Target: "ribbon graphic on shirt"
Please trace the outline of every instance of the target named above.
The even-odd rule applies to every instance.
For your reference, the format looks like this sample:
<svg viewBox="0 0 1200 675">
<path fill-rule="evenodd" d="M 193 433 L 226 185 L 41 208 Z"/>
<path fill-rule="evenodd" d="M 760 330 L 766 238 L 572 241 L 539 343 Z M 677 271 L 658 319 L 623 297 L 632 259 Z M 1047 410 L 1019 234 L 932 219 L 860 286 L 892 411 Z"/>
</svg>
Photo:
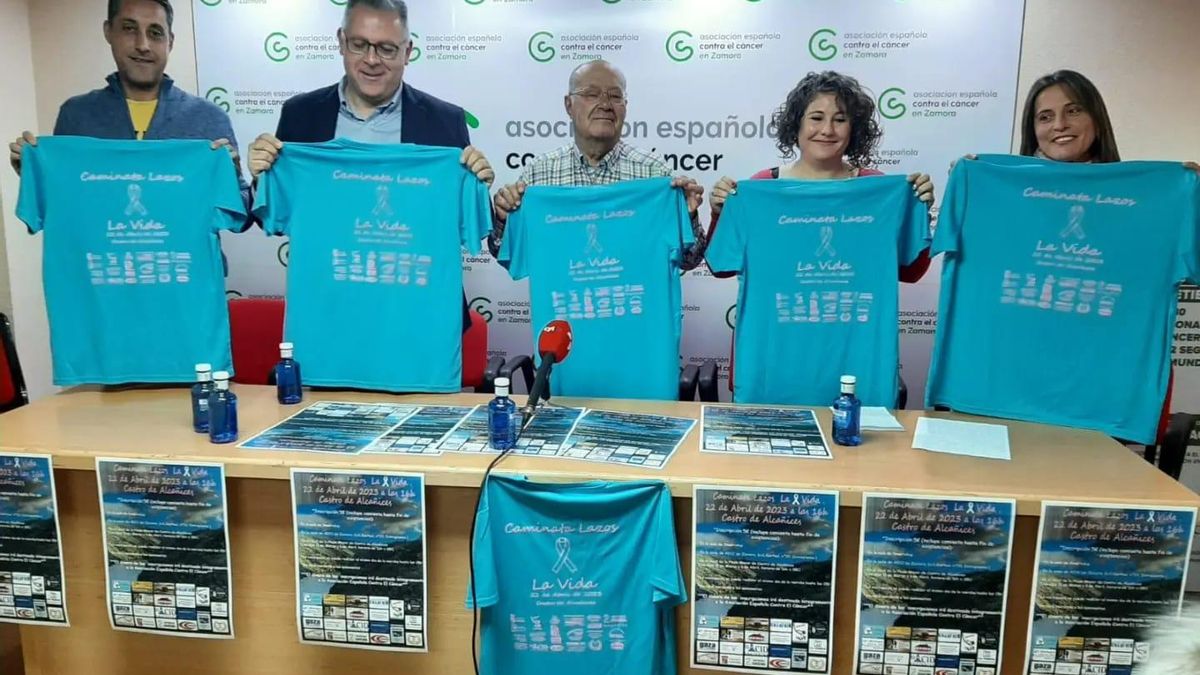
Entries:
<svg viewBox="0 0 1200 675">
<path fill-rule="evenodd" d="M 391 216 L 393 211 L 390 205 L 390 191 L 387 185 L 378 185 L 376 191 L 376 204 L 373 210 L 373 214 L 378 217 L 387 216 Z"/>
<path fill-rule="evenodd" d="M 596 223 L 593 222 L 588 225 L 588 256 L 599 255 L 604 251 L 604 246 L 600 246 L 600 235 L 598 231 L 596 231 Z"/>
<path fill-rule="evenodd" d="M 558 558 L 552 569 L 553 572 L 557 574 L 565 567 L 571 573 L 575 573 L 578 571 L 576 565 L 570 560 L 570 553 L 571 545 L 569 540 L 565 537 L 559 537 L 555 543 L 555 547 L 558 553 Z"/>
<path fill-rule="evenodd" d="M 1082 223 L 1085 211 L 1082 205 L 1077 204 L 1072 206 L 1069 211 L 1068 224 L 1060 233 L 1060 237 L 1064 239 L 1071 237 L 1082 240 L 1087 237 L 1082 225 Z"/>
<path fill-rule="evenodd" d="M 598 240 L 598 229 L 596 223 L 590 223 L 587 227 L 588 240 L 587 247 L 587 255 L 599 254 L 603 252 L 603 249 Z"/>
<path fill-rule="evenodd" d="M 833 237 L 833 228 L 830 226 L 822 226 L 820 230 L 821 240 L 820 245 L 814 255 L 819 256 L 827 256 L 831 257 L 836 256 L 836 252 L 832 245 Z"/>
<path fill-rule="evenodd" d="M 129 202 L 125 210 L 125 215 L 130 216 L 134 215 L 143 216 L 147 215 L 147 209 L 141 202 L 142 190 L 140 185 L 136 184 L 130 184 L 127 188 L 127 193 Z"/>
</svg>

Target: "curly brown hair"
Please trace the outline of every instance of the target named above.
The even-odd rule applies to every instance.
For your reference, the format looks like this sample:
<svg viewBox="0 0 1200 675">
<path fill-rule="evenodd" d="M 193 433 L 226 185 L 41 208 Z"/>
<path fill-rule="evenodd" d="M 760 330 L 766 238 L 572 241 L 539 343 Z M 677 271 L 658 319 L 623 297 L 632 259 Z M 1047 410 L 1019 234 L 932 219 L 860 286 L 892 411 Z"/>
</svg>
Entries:
<svg viewBox="0 0 1200 675">
<path fill-rule="evenodd" d="M 772 116 L 772 122 L 776 129 L 776 144 L 783 158 L 793 158 L 806 109 L 819 94 L 833 94 L 848 116 L 850 124 L 850 137 L 846 152 L 846 160 L 855 168 L 866 168 L 875 163 L 875 153 L 883 134 L 877 119 L 875 102 L 855 78 L 832 71 L 825 71 L 820 73 L 808 73 L 789 93 L 785 101 Z"/>
</svg>

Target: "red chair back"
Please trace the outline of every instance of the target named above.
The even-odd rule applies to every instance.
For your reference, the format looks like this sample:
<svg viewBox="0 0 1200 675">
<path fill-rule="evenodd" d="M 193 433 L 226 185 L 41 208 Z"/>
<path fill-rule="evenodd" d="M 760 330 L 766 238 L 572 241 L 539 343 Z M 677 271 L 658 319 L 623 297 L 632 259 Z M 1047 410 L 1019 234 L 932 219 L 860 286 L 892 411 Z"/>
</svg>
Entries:
<svg viewBox="0 0 1200 675">
<path fill-rule="evenodd" d="M 235 298 L 229 300 L 229 313 L 232 355 L 235 373 L 232 379 L 235 383 L 267 385 L 270 374 L 279 359 L 279 345 L 283 338 L 285 302 L 282 298 Z"/>
<path fill-rule="evenodd" d="M 476 388 L 483 384 L 488 354 L 488 325 L 484 317 L 473 309 L 470 312 L 471 326 L 463 335 L 462 353 L 463 357 L 462 372 L 462 383 L 465 388 Z"/>
<path fill-rule="evenodd" d="M 4 412 L 28 404 L 28 399 L 23 376 L 9 319 L 5 314 L 0 313 L 0 412 Z"/>
</svg>

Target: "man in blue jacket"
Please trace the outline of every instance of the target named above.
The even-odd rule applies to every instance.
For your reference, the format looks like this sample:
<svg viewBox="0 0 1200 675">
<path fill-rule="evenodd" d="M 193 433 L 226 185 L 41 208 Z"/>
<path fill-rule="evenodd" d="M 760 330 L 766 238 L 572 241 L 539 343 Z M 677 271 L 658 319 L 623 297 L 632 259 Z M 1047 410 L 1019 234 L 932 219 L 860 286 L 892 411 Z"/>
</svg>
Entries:
<svg viewBox="0 0 1200 675">
<path fill-rule="evenodd" d="M 227 147 L 232 156 L 232 170 L 236 171 L 248 212 L 250 204 L 249 188 L 242 176 L 236 152 L 236 140 L 228 115 L 213 104 L 175 87 L 173 80 L 163 73 L 175 38 L 172 31 L 174 13 L 170 0 L 109 0 L 107 18 L 103 25 L 105 38 L 110 46 L 117 70 L 107 78 L 108 86 L 69 99 L 60 108 L 53 134 L 111 139 L 204 139 L 212 141 L 213 148 Z M 10 146 L 10 162 L 19 175 L 21 150 L 26 143 L 36 144 L 36 136 L 27 131 Z"/>
<path fill-rule="evenodd" d="M 321 142 L 343 137 L 369 143 L 404 143 L 463 148 L 461 162 L 490 186 L 495 174 L 483 153 L 471 146 L 464 110 L 403 83 L 403 77 L 412 49 L 409 31 L 407 6 L 403 0 L 348 0 L 338 37 L 345 73 L 341 81 L 333 85 L 295 96 L 284 103 L 275 135 L 264 133 L 250 146 L 248 166 L 253 177 L 269 170 L 287 142 Z M 464 331 L 470 326 L 470 317 L 464 295 L 463 310 Z"/>
</svg>

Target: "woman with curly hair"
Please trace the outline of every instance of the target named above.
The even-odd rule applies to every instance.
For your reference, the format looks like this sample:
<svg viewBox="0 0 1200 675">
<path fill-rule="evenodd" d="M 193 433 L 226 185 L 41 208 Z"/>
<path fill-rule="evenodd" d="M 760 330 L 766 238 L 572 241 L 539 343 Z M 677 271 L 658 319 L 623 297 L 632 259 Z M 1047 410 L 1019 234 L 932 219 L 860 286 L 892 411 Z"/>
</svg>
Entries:
<svg viewBox="0 0 1200 675">
<path fill-rule="evenodd" d="M 789 93 L 784 103 L 773 115 L 777 146 L 785 159 L 796 158 L 792 162 L 760 171 L 750 179 L 787 178 L 809 180 L 842 179 L 883 174 L 872 167 L 882 134 L 876 115 L 876 104 L 855 78 L 831 71 L 809 73 Z M 736 191 L 736 181 L 724 176 L 714 186 L 710 199 L 712 217 L 709 235 L 710 241 L 727 197 Z M 930 261 L 927 248 L 913 263 L 900 269 L 900 281 L 912 283 L 918 281 L 929 267 Z M 933 203 L 934 187 L 928 174 L 913 174 L 908 176 L 919 199 L 929 205 Z"/>
</svg>

